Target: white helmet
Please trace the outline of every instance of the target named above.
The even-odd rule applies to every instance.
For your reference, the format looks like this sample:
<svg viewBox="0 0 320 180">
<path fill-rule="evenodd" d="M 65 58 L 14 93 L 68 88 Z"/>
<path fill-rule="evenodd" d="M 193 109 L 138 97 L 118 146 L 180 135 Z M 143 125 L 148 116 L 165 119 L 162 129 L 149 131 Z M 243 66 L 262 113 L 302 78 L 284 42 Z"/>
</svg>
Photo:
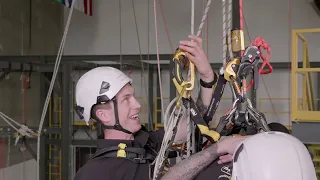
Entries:
<svg viewBox="0 0 320 180">
<path fill-rule="evenodd" d="M 265 132 L 254 135 L 243 142 L 238 148 L 233 158 L 232 180 L 308 180 L 317 180 L 315 169 L 310 155 L 304 144 L 296 138 L 288 134 L 280 132 Z"/>
<path fill-rule="evenodd" d="M 97 104 L 102 101 L 107 102 L 105 101 L 113 100 L 116 95 L 125 85 L 129 83 L 131 84 L 132 80 L 125 74 L 119 70 L 115 68 L 111 67 L 97 67 L 85 73 L 78 81 L 76 87 L 76 110 L 81 119 L 83 119 L 86 121 L 87 125 L 91 118 L 91 109 L 93 105 Z M 117 118 L 117 112 L 115 112 L 116 116 L 116 124 L 120 122 Z M 117 109 L 115 106 L 115 110 Z"/>
</svg>

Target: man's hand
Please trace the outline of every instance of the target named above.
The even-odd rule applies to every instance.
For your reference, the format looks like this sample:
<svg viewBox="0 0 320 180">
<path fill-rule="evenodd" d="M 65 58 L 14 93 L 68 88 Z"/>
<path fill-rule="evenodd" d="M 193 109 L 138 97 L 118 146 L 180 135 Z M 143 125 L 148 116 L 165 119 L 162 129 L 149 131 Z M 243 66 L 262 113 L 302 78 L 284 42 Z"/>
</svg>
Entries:
<svg viewBox="0 0 320 180">
<path fill-rule="evenodd" d="M 233 137 L 227 138 L 211 145 L 207 148 L 181 161 L 175 165 L 163 176 L 162 180 L 169 180 L 173 179 L 180 180 L 191 180 L 195 178 L 201 170 L 209 165 L 220 156 L 220 164 L 223 163 L 229 162 L 232 160 L 232 156 L 236 150 L 239 145 L 250 136 L 239 136 L 237 137 Z"/>
<path fill-rule="evenodd" d="M 202 39 L 199 37 L 192 35 L 187 36 L 193 41 L 184 40 L 180 42 L 179 48 L 182 50 L 184 50 L 186 53 L 187 58 L 194 63 L 196 68 L 200 75 L 200 77 L 203 81 L 208 82 L 210 82 L 214 80 L 214 74 L 212 69 L 208 61 L 207 57 L 204 52 L 202 48 Z"/>
<path fill-rule="evenodd" d="M 221 140 L 218 142 L 217 143 L 218 147 L 217 150 L 218 155 L 220 155 L 218 163 L 219 164 L 227 163 L 232 161 L 233 155 L 235 152 L 238 146 L 246 139 L 251 136 L 238 136 L 236 137 L 228 137 L 225 139 Z"/>
</svg>

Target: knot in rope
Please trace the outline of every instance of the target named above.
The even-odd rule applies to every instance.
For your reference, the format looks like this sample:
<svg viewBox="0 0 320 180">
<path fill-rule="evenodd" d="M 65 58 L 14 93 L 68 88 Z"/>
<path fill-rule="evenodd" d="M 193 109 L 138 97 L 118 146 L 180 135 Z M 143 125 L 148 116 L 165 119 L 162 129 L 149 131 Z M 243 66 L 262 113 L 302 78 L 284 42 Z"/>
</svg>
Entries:
<svg viewBox="0 0 320 180">
<path fill-rule="evenodd" d="M 261 58 L 264 61 L 259 69 L 259 74 L 269 74 L 273 72 L 273 68 L 270 63 L 269 60 L 271 52 L 271 49 L 267 42 L 262 38 L 261 37 L 257 37 L 251 44 L 251 46 L 256 46 L 259 50 Z M 265 57 L 263 54 L 261 48 L 262 48 L 267 51 L 265 52 L 267 53 Z M 268 69 L 264 69 L 264 68 L 267 64 Z"/>
<path fill-rule="evenodd" d="M 37 136 L 37 133 L 33 132 L 30 128 L 25 125 L 21 125 L 19 129 L 18 130 L 19 133 L 23 136 L 31 137 L 36 136 Z"/>
</svg>

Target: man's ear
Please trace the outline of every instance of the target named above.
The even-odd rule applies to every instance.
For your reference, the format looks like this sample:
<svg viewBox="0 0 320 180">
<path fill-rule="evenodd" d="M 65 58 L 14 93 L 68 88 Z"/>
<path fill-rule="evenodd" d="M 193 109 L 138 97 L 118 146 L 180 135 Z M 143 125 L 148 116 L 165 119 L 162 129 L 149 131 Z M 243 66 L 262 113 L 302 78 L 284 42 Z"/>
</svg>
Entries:
<svg viewBox="0 0 320 180">
<path fill-rule="evenodd" d="M 110 114 L 110 109 L 97 109 L 95 113 L 96 113 L 96 117 L 99 118 L 99 119 L 102 123 L 106 125 L 110 123 L 111 119 L 110 115 L 111 113 Z"/>
</svg>

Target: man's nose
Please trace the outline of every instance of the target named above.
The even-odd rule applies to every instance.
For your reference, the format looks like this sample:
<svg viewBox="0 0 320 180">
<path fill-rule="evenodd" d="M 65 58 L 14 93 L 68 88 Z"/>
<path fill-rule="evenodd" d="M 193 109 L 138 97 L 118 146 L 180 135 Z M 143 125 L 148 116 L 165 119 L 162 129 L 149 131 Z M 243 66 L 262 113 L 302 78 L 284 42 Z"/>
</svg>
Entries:
<svg viewBox="0 0 320 180">
<path fill-rule="evenodd" d="M 141 107 L 141 105 L 138 100 L 134 97 L 133 100 L 134 98 L 133 108 L 136 109 L 140 109 Z"/>
</svg>

